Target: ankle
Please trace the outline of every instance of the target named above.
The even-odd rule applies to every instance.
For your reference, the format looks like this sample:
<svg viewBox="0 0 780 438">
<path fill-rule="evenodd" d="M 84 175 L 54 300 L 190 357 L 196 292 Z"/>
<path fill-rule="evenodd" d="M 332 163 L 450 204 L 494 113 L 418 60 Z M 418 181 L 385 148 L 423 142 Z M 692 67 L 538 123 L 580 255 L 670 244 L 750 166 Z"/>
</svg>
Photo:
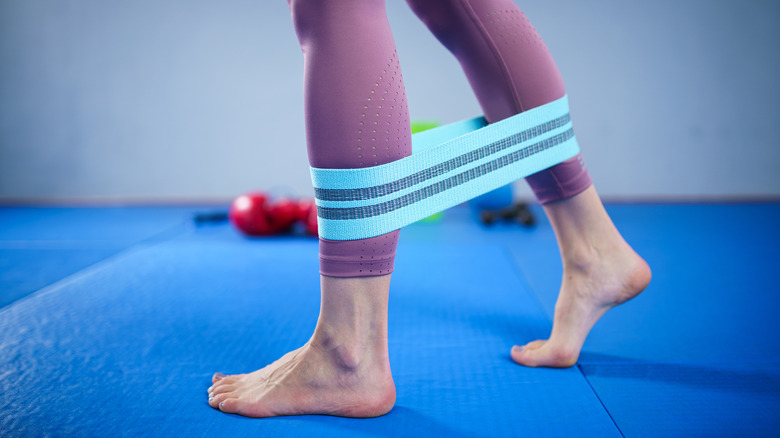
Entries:
<svg viewBox="0 0 780 438">
<path fill-rule="evenodd" d="M 349 330 L 338 329 L 320 321 L 317 326 L 310 342 L 311 347 L 324 353 L 340 367 L 346 370 L 356 370 L 364 364 L 387 360 L 388 350 L 385 330 L 374 331 L 370 326 L 357 329 L 353 327 Z"/>
<path fill-rule="evenodd" d="M 361 352 L 368 350 L 375 351 L 387 348 L 387 309 L 390 275 L 383 277 L 355 278 L 340 278 L 322 277 L 322 293 L 320 314 L 312 341 L 327 352 L 340 347 L 347 363 L 351 363 L 360 360 Z"/>
<path fill-rule="evenodd" d="M 570 245 L 559 245 L 559 249 L 562 263 L 565 271 L 587 271 L 593 264 L 597 257 L 597 251 L 592 246 L 583 244 L 577 245 Z"/>
</svg>

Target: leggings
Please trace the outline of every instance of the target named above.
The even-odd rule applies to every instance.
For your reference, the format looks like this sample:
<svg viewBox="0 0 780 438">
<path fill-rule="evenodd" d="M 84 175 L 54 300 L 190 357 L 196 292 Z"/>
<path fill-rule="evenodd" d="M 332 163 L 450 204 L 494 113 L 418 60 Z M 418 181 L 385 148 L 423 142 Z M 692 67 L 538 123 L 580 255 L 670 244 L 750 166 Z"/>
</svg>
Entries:
<svg viewBox="0 0 780 438">
<path fill-rule="evenodd" d="M 398 56 L 386 14 L 384 0 L 289 0 L 295 29 L 304 55 L 304 98 L 307 147 L 310 165 L 319 168 L 358 168 L 380 165 L 411 155 L 410 120 Z M 528 20 L 512 0 L 407 0 L 415 13 L 438 39 L 459 61 L 488 121 L 494 122 L 558 99 L 566 93 L 557 67 L 544 43 Z M 357 277 L 386 275 L 392 273 L 399 230 L 376 237 L 351 241 L 333 241 L 320 239 L 320 274 L 333 277 Z M 538 200 L 544 204 L 572 197 L 588 188 L 592 182 L 581 155 L 525 178 Z"/>
</svg>

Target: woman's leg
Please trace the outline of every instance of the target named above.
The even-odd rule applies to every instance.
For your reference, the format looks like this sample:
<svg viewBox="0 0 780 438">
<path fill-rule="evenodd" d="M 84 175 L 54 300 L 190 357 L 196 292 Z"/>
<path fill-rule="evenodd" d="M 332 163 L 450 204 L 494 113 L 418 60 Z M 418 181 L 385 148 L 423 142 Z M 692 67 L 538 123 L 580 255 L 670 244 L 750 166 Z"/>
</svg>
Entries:
<svg viewBox="0 0 780 438">
<path fill-rule="evenodd" d="M 556 304 L 552 331 L 548 340 L 537 340 L 522 346 L 514 346 L 510 354 L 516 362 L 529 366 L 568 367 L 575 364 L 586 337 L 592 327 L 607 310 L 636 296 L 647 286 L 651 278 L 651 272 L 647 264 L 625 241 L 615 227 L 604 208 L 593 186 L 568 199 L 544 204 L 544 209 L 555 231 L 563 264 L 562 284 Z"/>
<path fill-rule="evenodd" d="M 481 106 L 487 120 L 492 123 L 561 98 L 566 93 L 562 78 L 554 61 L 543 41 L 525 16 L 512 0 L 442 0 L 434 2 L 422 0 L 407 0 L 414 11 L 436 36 L 458 59 Z M 526 179 L 541 203 L 546 203 L 568 198 L 581 192 L 592 184 L 581 154 L 569 160 L 530 176 Z"/>
<path fill-rule="evenodd" d="M 575 364 L 586 336 L 596 321 L 611 307 L 627 300 L 641 292 L 650 280 L 650 271 L 646 264 L 626 243 L 612 224 L 595 190 L 580 153 L 571 159 L 526 178 L 550 219 L 557 236 L 564 267 L 564 276 L 556 308 L 552 333 L 549 341 L 537 341 L 511 349 L 514 360 L 524 365 L 565 367 Z M 494 122 L 560 98 L 565 94 L 562 78 L 554 61 L 543 41 L 529 21 L 512 0 L 407 0 L 414 11 L 435 35 L 458 58 L 489 122 Z"/>
<path fill-rule="evenodd" d="M 390 370 L 387 342 L 387 308 L 390 280 L 398 235 L 398 231 L 364 240 L 341 242 L 320 240 L 321 310 L 314 334 L 306 345 L 264 368 L 249 374 L 229 376 L 215 374 L 209 393 L 209 404 L 225 412 L 254 417 L 305 414 L 324 414 L 354 417 L 370 417 L 386 414 L 395 403 L 395 389 Z M 305 80 L 305 110 L 308 152 L 311 165 L 322 168 L 352 168 L 372 166 L 396 160 L 411 154 L 411 135 L 405 93 L 395 46 L 386 16 L 384 0 L 290 0 L 292 15 L 304 56 Z"/>
</svg>

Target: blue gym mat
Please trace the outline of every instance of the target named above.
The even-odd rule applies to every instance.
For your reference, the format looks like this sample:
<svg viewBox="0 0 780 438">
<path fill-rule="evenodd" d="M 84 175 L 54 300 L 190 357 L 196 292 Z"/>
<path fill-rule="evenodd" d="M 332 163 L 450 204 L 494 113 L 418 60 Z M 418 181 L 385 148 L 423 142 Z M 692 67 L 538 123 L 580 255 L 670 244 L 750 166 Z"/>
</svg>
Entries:
<svg viewBox="0 0 780 438">
<path fill-rule="evenodd" d="M 164 239 L 179 231 L 193 214 L 194 208 L 11 208 L 0 208 L 0 308 L 14 301 L 92 265 L 142 241 L 156 239 Z"/>
<path fill-rule="evenodd" d="M 561 266 L 550 227 L 542 216 L 534 229 L 502 225 L 481 227 L 467 207 L 450 209 L 442 222 L 413 224 L 402 232 L 390 301 L 390 356 L 398 393 L 397 405 L 387 416 L 365 420 L 310 416 L 256 420 L 221 414 L 206 405 L 206 392 L 212 372 L 235 373 L 258 369 L 306 341 L 315 326 L 319 303 L 316 240 L 300 236 L 245 240 L 224 223 L 196 226 L 190 221 L 195 208 L 0 209 L 0 296 L 16 296 L 0 309 L 0 436 L 294 436 L 305 434 L 320 436 L 619 436 L 776 435 L 780 426 L 780 363 L 778 343 L 780 298 L 772 276 L 779 236 L 780 205 L 617 205 L 607 208 L 624 235 L 648 260 L 654 270 L 654 281 L 643 295 L 606 315 L 589 336 L 578 365 L 565 370 L 529 369 L 513 364 L 508 354 L 511 345 L 548 335 Z"/>
</svg>

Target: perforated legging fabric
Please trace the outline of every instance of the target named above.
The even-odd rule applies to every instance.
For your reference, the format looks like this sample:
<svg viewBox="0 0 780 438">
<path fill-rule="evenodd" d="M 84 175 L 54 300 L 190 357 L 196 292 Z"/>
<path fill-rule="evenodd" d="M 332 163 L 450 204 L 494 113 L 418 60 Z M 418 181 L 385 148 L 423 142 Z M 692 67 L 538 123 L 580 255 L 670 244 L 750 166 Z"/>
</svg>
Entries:
<svg viewBox="0 0 780 438">
<path fill-rule="evenodd" d="M 355 168 L 379 165 L 411 155 L 411 137 L 408 109 L 398 56 L 386 14 L 384 0 L 288 0 L 295 28 L 304 56 L 304 98 L 307 146 L 310 165 L 320 168 Z M 514 3 L 506 0 L 419 0 L 409 2 L 415 12 L 439 39 L 460 61 L 489 121 L 496 121 L 562 97 L 565 93 L 558 69 L 541 40 Z M 333 241 L 320 239 L 320 271 L 322 275 L 337 277 L 385 276 L 392 272 L 399 231 L 376 237 L 352 241 Z M 527 178 L 541 203 L 571 197 L 591 184 L 580 156 Z"/>
<path fill-rule="evenodd" d="M 559 71 L 546 45 L 526 16 L 512 0 L 406 0 L 412 9 L 438 39 L 459 61 L 473 89 L 488 122 L 494 122 L 553 101 L 565 95 L 565 88 Z M 543 204 L 572 197 L 588 188 L 593 183 L 581 157 L 581 153 L 571 159 L 526 178 L 537 198 Z"/>
<path fill-rule="evenodd" d="M 386 15 L 384 0 L 289 0 L 293 21 L 304 56 L 304 107 L 308 155 L 311 166 L 321 168 L 359 168 L 383 164 L 411 155 L 411 137 L 408 107 L 395 44 Z M 320 239 L 320 271 L 323 275 L 337 277 L 379 276 L 392 273 L 399 231 L 376 237 L 352 241 L 333 241 Z"/>
</svg>

